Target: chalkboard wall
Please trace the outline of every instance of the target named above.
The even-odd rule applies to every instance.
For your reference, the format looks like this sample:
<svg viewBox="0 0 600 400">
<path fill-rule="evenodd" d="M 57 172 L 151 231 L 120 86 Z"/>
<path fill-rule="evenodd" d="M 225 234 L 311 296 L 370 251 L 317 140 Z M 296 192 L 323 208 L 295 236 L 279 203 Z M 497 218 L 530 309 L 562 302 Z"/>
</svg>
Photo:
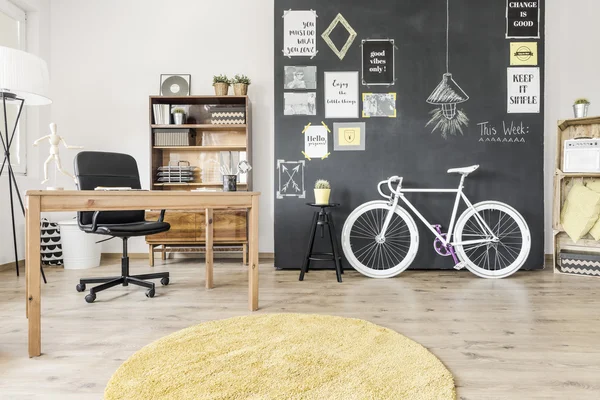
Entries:
<svg viewBox="0 0 600 400">
<path fill-rule="evenodd" d="M 544 31 L 544 9 L 539 10 L 539 21 L 535 10 L 510 10 L 511 17 L 507 23 L 508 2 L 504 0 L 449 0 L 448 11 L 446 0 L 275 0 L 275 172 L 275 267 L 282 269 L 300 269 L 306 248 L 313 209 L 304 204 L 313 201 L 313 183 L 320 178 L 330 180 L 332 187 L 331 201 L 342 203 L 333 213 L 339 237 L 344 221 L 351 211 L 363 202 L 379 199 L 375 184 L 393 175 L 404 176 L 404 187 L 457 188 L 459 176 L 445 173 L 450 168 L 479 164 L 481 168 L 467 178 L 465 192 L 471 201 L 498 200 L 512 205 L 525 217 L 531 231 L 533 245 L 524 269 L 539 269 L 544 265 L 543 133 Z M 325 114 L 324 72 L 357 71 L 362 81 L 362 44 L 363 39 L 393 39 L 395 47 L 395 84 L 388 86 L 359 84 L 359 93 L 396 93 L 396 116 L 391 118 L 362 118 L 362 101 L 360 118 L 326 119 Z M 329 157 L 306 159 L 302 153 L 305 149 L 303 130 L 309 123 L 313 126 L 325 123 L 331 130 L 336 122 L 365 122 L 365 151 L 334 151 L 332 134 L 329 134 Z M 426 102 L 447 71 L 469 98 L 456 106 L 469 119 L 460 132 L 448 133 L 445 138 L 428 123 L 432 111 L 441 106 Z M 314 10 L 316 14 L 316 56 L 287 57 L 284 53 L 284 15 L 287 10 Z M 295 85 L 286 83 L 290 78 L 289 66 L 316 66 L 315 115 L 286 115 L 284 95 Z M 429 220 L 447 227 L 454 197 L 447 194 L 410 194 L 409 198 Z M 357 34 L 342 60 L 321 36 L 339 13 Z M 451 269 L 453 260 L 436 255 L 432 249 L 433 235 L 417 220 L 421 239 L 419 252 L 411 269 Z M 289 181 L 301 185 L 303 173 L 305 197 L 282 195 L 281 186 Z M 349 35 L 341 24 L 330 33 L 331 40 L 340 50 Z M 539 88 L 531 82 L 532 70 L 537 72 Z M 513 102 L 526 104 L 507 105 L 509 96 L 522 97 Z M 307 81 L 307 89 L 291 91 L 297 93 L 310 92 L 311 83 Z M 511 33 L 528 37 L 510 38 L 507 25 L 511 26 Z M 540 31 L 540 38 L 531 35 L 531 31 Z M 450 16 L 447 42 L 447 11 Z M 514 29 L 526 25 L 530 29 Z"/>
</svg>

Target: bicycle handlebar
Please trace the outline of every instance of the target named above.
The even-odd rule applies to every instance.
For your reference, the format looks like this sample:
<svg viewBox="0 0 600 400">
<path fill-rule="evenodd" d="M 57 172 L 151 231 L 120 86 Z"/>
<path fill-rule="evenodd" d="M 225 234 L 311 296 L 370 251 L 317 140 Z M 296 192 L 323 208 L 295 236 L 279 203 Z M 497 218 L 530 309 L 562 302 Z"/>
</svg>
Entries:
<svg viewBox="0 0 600 400">
<path fill-rule="evenodd" d="M 393 198 L 391 197 L 393 196 L 384 194 L 381 188 L 382 185 L 387 184 L 391 194 L 398 194 L 398 190 L 401 186 L 402 180 L 404 178 L 397 176 L 393 176 L 388 179 L 380 182 L 379 183 L 377 187 L 379 192 L 382 197 L 390 199 Z M 398 185 L 396 190 L 392 188 L 392 183 L 394 183 L 395 182 L 399 182 L 399 185 Z"/>
</svg>

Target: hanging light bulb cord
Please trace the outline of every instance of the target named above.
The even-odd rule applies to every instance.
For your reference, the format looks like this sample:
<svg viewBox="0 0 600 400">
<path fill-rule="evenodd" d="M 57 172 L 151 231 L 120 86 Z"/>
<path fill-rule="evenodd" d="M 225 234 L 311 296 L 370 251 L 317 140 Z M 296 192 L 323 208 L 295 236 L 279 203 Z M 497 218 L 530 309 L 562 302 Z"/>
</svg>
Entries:
<svg viewBox="0 0 600 400">
<path fill-rule="evenodd" d="M 447 17 L 446 21 L 447 23 L 446 42 L 446 72 L 449 73 L 449 0 L 447 0 Z"/>
</svg>

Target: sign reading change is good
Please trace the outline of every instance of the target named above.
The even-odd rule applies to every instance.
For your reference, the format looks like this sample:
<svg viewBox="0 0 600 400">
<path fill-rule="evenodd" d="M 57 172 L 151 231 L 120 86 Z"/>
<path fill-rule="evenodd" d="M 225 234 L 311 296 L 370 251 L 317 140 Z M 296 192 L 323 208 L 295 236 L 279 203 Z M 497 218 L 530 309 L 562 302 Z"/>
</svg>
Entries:
<svg viewBox="0 0 600 400">
<path fill-rule="evenodd" d="M 540 14 L 539 1 L 515 1 L 507 0 L 507 11 L 506 15 L 507 25 L 506 38 L 540 38 L 539 28 Z"/>
</svg>

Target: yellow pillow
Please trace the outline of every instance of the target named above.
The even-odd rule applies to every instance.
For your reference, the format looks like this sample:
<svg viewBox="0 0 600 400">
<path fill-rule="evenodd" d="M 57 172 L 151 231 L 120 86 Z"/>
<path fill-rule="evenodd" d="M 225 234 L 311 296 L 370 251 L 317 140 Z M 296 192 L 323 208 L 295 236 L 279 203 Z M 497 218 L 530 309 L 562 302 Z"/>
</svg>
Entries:
<svg viewBox="0 0 600 400">
<path fill-rule="evenodd" d="M 589 232 L 595 240 L 600 240 L 600 220 L 598 220 L 594 225 Z M 588 182 L 586 186 L 590 189 L 597 193 L 600 193 L 600 181 L 591 181 L 593 182 Z"/>
<path fill-rule="evenodd" d="M 588 233 L 597 221 L 600 214 L 600 194 L 586 187 L 581 183 L 575 183 L 569 193 L 561 211 L 561 223 L 566 232 L 573 241 L 576 242 Z"/>
</svg>

